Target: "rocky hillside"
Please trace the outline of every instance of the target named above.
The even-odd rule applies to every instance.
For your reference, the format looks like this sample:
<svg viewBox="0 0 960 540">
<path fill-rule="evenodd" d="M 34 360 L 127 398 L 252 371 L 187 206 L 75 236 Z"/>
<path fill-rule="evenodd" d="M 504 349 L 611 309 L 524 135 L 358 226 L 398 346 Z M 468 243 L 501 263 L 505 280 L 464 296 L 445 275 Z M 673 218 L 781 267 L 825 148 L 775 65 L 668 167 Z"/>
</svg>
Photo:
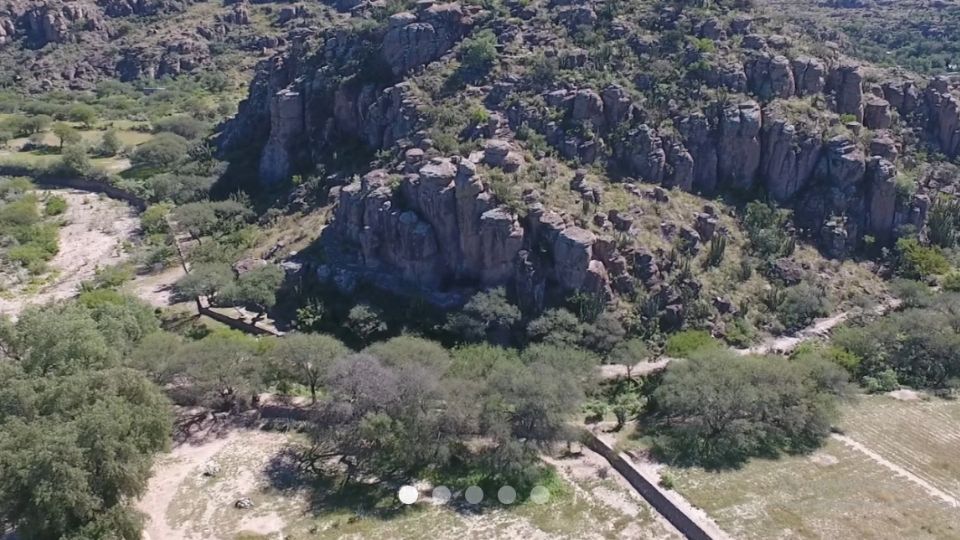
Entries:
<svg viewBox="0 0 960 540">
<path fill-rule="evenodd" d="M 155 0 L 10 0 L 0 5 L 0 85 L 25 90 L 47 90 L 59 88 L 82 89 L 92 88 L 97 81 L 116 78 L 124 81 L 153 80 L 206 71 L 222 71 L 252 64 L 246 59 L 269 55 L 284 47 L 289 35 L 318 24 L 325 24 L 326 10 L 323 6 L 251 4 L 230 1 L 223 5 L 208 1 Z"/>
<path fill-rule="evenodd" d="M 685 1 L 571 2 L 565 0 L 443 3 L 425 0 L 351 6 L 350 19 L 310 35 L 261 65 L 237 117 L 225 129 L 219 142 L 226 152 L 256 148 L 260 183 L 275 186 L 294 176 L 344 169 L 346 155 L 360 179 L 334 174 L 323 180 L 337 206 L 325 235 L 336 279 L 350 283 L 360 275 L 389 286 L 412 285 L 438 298 L 459 287 L 507 285 L 537 310 L 552 298 L 584 293 L 613 301 L 651 293 L 665 318 L 682 320 L 683 296 L 698 296 L 700 288 L 673 274 L 673 286 L 661 287 L 669 268 L 684 268 L 683 258 L 705 257 L 747 224 L 740 218 L 718 227 L 725 214 L 740 215 L 725 204 L 766 199 L 793 211 L 790 222 L 775 222 L 791 234 L 815 244 L 827 258 L 843 259 L 904 237 L 923 237 L 932 202 L 954 189 L 955 169 L 949 162 L 960 154 L 960 88 L 947 76 L 928 78 L 863 62 L 737 1 L 710 8 L 689 7 Z M 680 196 L 691 203 L 681 221 L 641 227 L 646 207 L 656 215 Z M 687 197 L 684 192 L 727 201 L 719 204 Z"/>
</svg>

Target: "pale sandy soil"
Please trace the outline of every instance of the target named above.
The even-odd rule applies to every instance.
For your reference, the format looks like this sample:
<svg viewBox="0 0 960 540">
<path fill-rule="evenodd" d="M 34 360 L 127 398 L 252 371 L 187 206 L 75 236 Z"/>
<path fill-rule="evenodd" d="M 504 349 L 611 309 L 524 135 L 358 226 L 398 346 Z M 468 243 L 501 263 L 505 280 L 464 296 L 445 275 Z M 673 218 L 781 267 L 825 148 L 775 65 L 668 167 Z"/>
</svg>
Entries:
<svg viewBox="0 0 960 540">
<path fill-rule="evenodd" d="M 241 432 L 231 432 L 221 437 L 211 437 L 198 444 L 183 443 L 178 446 L 169 454 L 156 459 L 153 468 L 154 473 L 149 482 L 145 496 L 137 504 L 137 508 L 148 516 L 144 532 L 144 540 L 160 540 L 184 538 L 183 532 L 167 520 L 167 509 L 174 501 L 181 484 L 191 476 L 201 474 L 201 467 L 218 453 L 240 437 Z"/>
<path fill-rule="evenodd" d="M 124 203 L 99 195 L 77 190 L 59 189 L 47 191 L 65 197 L 68 207 L 62 218 L 65 224 L 59 231 L 59 253 L 47 264 L 52 272 L 50 281 L 35 291 L 25 291 L 22 287 L 6 292 L 0 299 L 0 314 L 15 316 L 28 305 L 45 303 L 74 296 L 80 283 L 92 279 L 98 268 L 116 265 L 127 259 L 129 255 L 123 249 L 123 243 L 133 237 L 139 226 L 139 220 L 132 208 Z"/>
<path fill-rule="evenodd" d="M 127 285 L 129 291 L 133 294 L 154 307 L 165 308 L 174 305 L 172 285 L 186 273 L 180 265 L 174 265 L 158 273 L 136 276 L 132 282 Z"/>
</svg>

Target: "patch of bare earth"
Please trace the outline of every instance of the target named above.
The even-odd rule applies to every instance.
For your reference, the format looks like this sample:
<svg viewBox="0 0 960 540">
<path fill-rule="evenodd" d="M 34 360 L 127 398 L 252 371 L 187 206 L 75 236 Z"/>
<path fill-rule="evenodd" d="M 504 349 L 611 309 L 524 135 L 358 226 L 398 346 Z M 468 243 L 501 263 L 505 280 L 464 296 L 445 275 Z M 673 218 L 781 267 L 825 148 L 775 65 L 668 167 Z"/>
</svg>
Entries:
<svg viewBox="0 0 960 540">
<path fill-rule="evenodd" d="M 59 252 L 48 264 L 52 278 L 37 290 L 26 291 L 21 288 L 0 299 L 0 313 L 15 316 L 29 305 L 41 304 L 74 296 L 80 284 L 92 278 L 98 268 L 115 265 L 127 259 L 128 255 L 123 248 L 123 244 L 132 237 L 139 227 L 139 220 L 132 208 L 126 204 L 97 194 L 77 190 L 60 189 L 48 191 L 66 198 L 68 208 L 62 217 L 64 225 L 59 232 Z"/>
</svg>

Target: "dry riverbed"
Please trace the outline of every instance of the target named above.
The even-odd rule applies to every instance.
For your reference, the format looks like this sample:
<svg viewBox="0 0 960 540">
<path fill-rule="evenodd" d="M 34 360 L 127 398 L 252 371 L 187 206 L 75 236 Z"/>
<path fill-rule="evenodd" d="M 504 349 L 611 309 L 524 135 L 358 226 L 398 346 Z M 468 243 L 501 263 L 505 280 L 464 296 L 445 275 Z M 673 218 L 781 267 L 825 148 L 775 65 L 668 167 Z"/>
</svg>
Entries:
<svg viewBox="0 0 960 540">
<path fill-rule="evenodd" d="M 132 208 L 126 204 L 98 194 L 68 189 L 47 190 L 66 199 L 67 209 L 62 218 L 64 223 L 59 232 L 59 252 L 48 264 L 50 271 L 37 286 L 20 285 L 0 294 L 0 314 L 15 316 L 29 305 L 41 304 L 74 296 L 80 284 L 93 278 L 98 268 L 112 266 L 123 262 L 130 256 L 124 245 L 135 235 L 140 222 Z"/>
</svg>

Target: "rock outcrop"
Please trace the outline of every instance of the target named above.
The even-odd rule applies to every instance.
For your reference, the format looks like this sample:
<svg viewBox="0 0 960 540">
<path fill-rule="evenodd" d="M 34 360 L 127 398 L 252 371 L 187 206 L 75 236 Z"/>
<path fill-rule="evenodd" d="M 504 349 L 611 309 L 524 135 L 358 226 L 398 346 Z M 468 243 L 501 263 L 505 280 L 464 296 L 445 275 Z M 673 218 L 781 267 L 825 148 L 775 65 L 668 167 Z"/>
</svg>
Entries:
<svg viewBox="0 0 960 540">
<path fill-rule="evenodd" d="M 392 15 L 389 20 L 389 27 L 383 39 L 382 47 L 384 58 L 394 75 L 399 75 L 437 59 L 454 45 L 463 34 L 471 22 L 458 3 L 432 5 L 419 14 L 404 12 Z"/>
<path fill-rule="evenodd" d="M 271 100 L 269 109 L 270 119 L 270 136 L 263 150 L 259 166 L 260 180 L 265 183 L 272 184 L 287 179 L 291 173 L 298 140 L 304 130 L 304 102 L 303 97 L 299 91 L 289 88 L 277 92 Z"/>
<path fill-rule="evenodd" d="M 754 100 L 726 108 L 722 113 L 719 128 L 719 136 L 717 148 L 719 180 L 724 187 L 735 191 L 746 192 L 753 188 L 761 156 L 761 146 L 759 137 L 761 128 L 761 108 Z"/>
<path fill-rule="evenodd" d="M 775 107 L 767 107 L 764 112 L 760 174 L 771 197 L 781 203 L 787 203 L 810 181 L 820 157 L 822 145 L 820 134 L 816 132 L 810 132 L 792 122 Z"/>
<path fill-rule="evenodd" d="M 566 222 L 559 214 L 544 210 L 533 193 L 526 218 L 522 220 L 511 210 L 500 204 L 486 186 L 472 162 L 457 158 L 433 158 L 414 172 L 400 177 L 381 170 L 372 171 L 361 179 L 339 189 L 332 223 L 329 230 L 336 245 L 348 242 L 357 246 L 358 262 L 372 277 L 381 274 L 400 275 L 404 282 L 425 289 L 446 289 L 458 284 L 487 287 L 505 285 L 539 290 L 538 296 L 542 298 L 545 291 L 561 297 L 578 290 L 596 294 L 608 300 L 613 298 L 611 279 L 623 290 L 633 286 L 626 258 L 618 253 L 612 242 L 603 243 L 602 248 L 594 249 L 599 241 L 594 233 Z"/>
</svg>

